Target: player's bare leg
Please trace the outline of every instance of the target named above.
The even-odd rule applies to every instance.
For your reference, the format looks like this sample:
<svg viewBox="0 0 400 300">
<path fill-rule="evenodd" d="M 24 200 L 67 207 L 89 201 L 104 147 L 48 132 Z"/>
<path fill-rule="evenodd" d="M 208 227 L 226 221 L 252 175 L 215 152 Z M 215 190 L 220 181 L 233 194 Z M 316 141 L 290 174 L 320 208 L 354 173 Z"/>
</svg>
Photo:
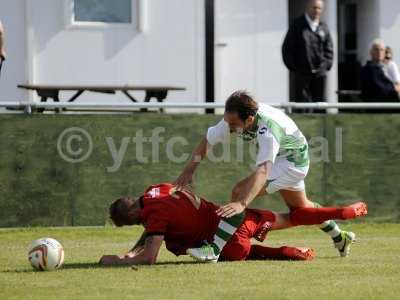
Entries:
<svg viewBox="0 0 400 300">
<path fill-rule="evenodd" d="M 310 201 L 307 197 L 305 192 L 303 191 L 302 191 L 301 191 L 279 190 L 280 194 L 289 208 L 291 210 L 302 207 L 314 207 L 314 203 Z"/>
</svg>

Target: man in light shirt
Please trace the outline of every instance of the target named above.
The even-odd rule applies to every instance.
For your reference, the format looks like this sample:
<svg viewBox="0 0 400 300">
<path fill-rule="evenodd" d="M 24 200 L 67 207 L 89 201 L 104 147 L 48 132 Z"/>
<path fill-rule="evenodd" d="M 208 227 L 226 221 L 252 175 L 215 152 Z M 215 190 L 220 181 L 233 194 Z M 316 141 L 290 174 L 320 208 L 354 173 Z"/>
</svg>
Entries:
<svg viewBox="0 0 400 300">
<path fill-rule="evenodd" d="M 333 42 L 327 25 L 321 21 L 321 17 L 324 7 L 324 1 L 320 0 L 310 0 L 307 5 L 306 12 L 292 23 L 285 38 L 282 48 L 282 54 L 284 63 L 291 73 L 294 80 L 294 94 L 290 100 L 296 102 L 326 102 L 325 89 L 327 72 L 332 68 L 333 58 Z M 304 110 L 296 110 L 296 112 L 304 112 Z"/>
<path fill-rule="evenodd" d="M 233 188 L 231 202 L 219 208 L 216 213 L 222 218 L 219 224 L 212 243 L 206 244 L 202 247 L 188 249 L 188 254 L 200 261 L 217 261 L 224 247 L 242 223 L 244 218 L 244 210 L 257 196 L 279 192 L 288 207 L 292 210 L 302 207 L 318 207 L 318 203 L 313 203 L 307 198 L 304 181 L 309 169 L 309 157 L 307 140 L 293 120 L 283 112 L 266 104 L 257 103 L 250 95 L 243 91 L 237 91 L 230 96 L 226 102 L 224 118 L 216 125 L 208 129 L 207 133 L 195 150 L 192 157 L 175 183 L 178 189 L 182 189 L 192 181 L 193 174 L 201 161 L 206 155 L 209 148 L 219 143 L 229 143 L 231 133 L 237 133 L 246 141 L 255 141 L 258 145 L 258 152 L 256 161 L 255 170 Z M 327 221 L 320 225 L 321 229 L 331 237 L 341 256 L 348 256 L 350 245 L 355 241 L 355 233 L 342 231 L 334 221 Z"/>
<path fill-rule="evenodd" d="M 386 46 L 385 53 L 384 65 L 386 66 L 387 72 L 388 77 L 397 88 L 396 88 L 399 92 L 400 90 L 400 72 L 398 66 L 394 60 L 393 59 L 393 50 L 388 46 Z"/>
<path fill-rule="evenodd" d="M 2 23 L 0 19 L 0 61 L 2 61 L 6 59 L 6 55 L 4 43 L 4 28 Z"/>
</svg>

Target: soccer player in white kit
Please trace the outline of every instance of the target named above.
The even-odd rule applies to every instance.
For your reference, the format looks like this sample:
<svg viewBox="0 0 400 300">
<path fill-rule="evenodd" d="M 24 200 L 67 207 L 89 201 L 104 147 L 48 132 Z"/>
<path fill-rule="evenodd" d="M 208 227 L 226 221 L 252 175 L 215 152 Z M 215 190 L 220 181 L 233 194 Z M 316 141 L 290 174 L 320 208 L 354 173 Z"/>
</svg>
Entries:
<svg viewBox="0 0 400 300">
<path fill-rule="evenodd" d="M 237 91 L 230 96 L 226 102 L 224 117 L 218 124 L 209 128 L 206 135 L 195 150 L 190 160 L 175 183 L 178 188 L 182 188 L 191 182 L 194 173 L 201 160 L 205 157 L 209 148 L 219 143 L 229 143 L 231 133 L 238 133 L 245 141 L 255 141 L 259 144 L 255 171 L 241 181 L 233 188 L 231 202 L 218 210 L 218 214 L 223 218 L 214 237 L 214 243 L 206 244 L 200 248 L 193 248 L 188 250 L 188 254 L 200 261 L 211 261 L 216 262 L 224 246 L 240 225 L 244 216 L 243 211 L 256 197 L 266 193 L 271 194 L 279 191 L 290 210 L 302 207 L 314 207 L 319 205 L 310 201 L 306 196 L 304 180 L 309 170 L 309 157 L 307 140 L 292 119 L 283 112 L 266 104 L 260 104 L 253 100 L 251 96 L 244 91 Z M 355 240 L 355 233 L 342 231 L 334 221 L 327 221 L 320 225 L 321 229 L 332 237 L 335 246 L 339 251 L 343 258 L 349 254 L 350 246 Z"/>
</svg>

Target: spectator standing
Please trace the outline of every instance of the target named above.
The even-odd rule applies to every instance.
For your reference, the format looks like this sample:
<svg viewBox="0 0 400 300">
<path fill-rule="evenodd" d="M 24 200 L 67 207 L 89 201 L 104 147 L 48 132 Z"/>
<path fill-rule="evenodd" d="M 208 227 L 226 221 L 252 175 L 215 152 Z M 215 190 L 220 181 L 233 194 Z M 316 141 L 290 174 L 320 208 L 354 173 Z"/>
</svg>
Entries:
<svg viewBox="0 0 400 300">
<path fill-rule="evenodd" d="M 282 48 L 282 54 L 284 63 L 293 75 L 294 81 L 295 98 L 290 100 L 296 102 L 326 102 L 325 89 L 327 72 L 332 68 L 333 60 L 333 44 L 330 32 L 328 26 L 320 20 L 324 7 L 324 0 L 310 0 L 307 4 L 307 8 L 305 14 L 294 20 L 287 33 Z M 304 110 L 296 110 L 296 112 L 304 112 Z"/>
</svg>

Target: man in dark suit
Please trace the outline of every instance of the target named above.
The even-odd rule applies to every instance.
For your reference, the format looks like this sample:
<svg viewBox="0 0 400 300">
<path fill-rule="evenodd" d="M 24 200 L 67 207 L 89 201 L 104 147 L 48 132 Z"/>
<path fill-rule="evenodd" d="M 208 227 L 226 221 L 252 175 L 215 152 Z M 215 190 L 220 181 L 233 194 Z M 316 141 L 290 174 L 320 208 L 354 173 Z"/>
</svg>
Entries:
<svg viewBox="0 0 400 300">
<path fill-rule="evenodd" d="M 385 56 L 385 43 L 381 40 L 373 40 L 370 50 L 370 54 L 371 58 L 362 69 L 361 74 L 361 81 L 362 99 L 366 102 L 386 102 L 399 101 L 400 88 L 393 83 L 389 78 L 384 62 Z M 376 110 L 373 112 L 391 112 L 388 110 Z"/>
<path fill-rule="evenodd" d="M 327 25 L 321 21 L 321 17 L 324 7 L 324 0 L 309 0 L 305 14 L 294 20 L 289 29 L 284 41 L 282 48 L 282 54 L 284 63 L 293 75 L 294 80 L 295 98 L 290 100 L 296 102 L 326 102 L 325 92 L 326 80 L 326 74 L 332 68 L 333 58 L 333 42 Z M 304 112 L 304 110 L 297 110 L 297 112 Z"/>
</svg>

